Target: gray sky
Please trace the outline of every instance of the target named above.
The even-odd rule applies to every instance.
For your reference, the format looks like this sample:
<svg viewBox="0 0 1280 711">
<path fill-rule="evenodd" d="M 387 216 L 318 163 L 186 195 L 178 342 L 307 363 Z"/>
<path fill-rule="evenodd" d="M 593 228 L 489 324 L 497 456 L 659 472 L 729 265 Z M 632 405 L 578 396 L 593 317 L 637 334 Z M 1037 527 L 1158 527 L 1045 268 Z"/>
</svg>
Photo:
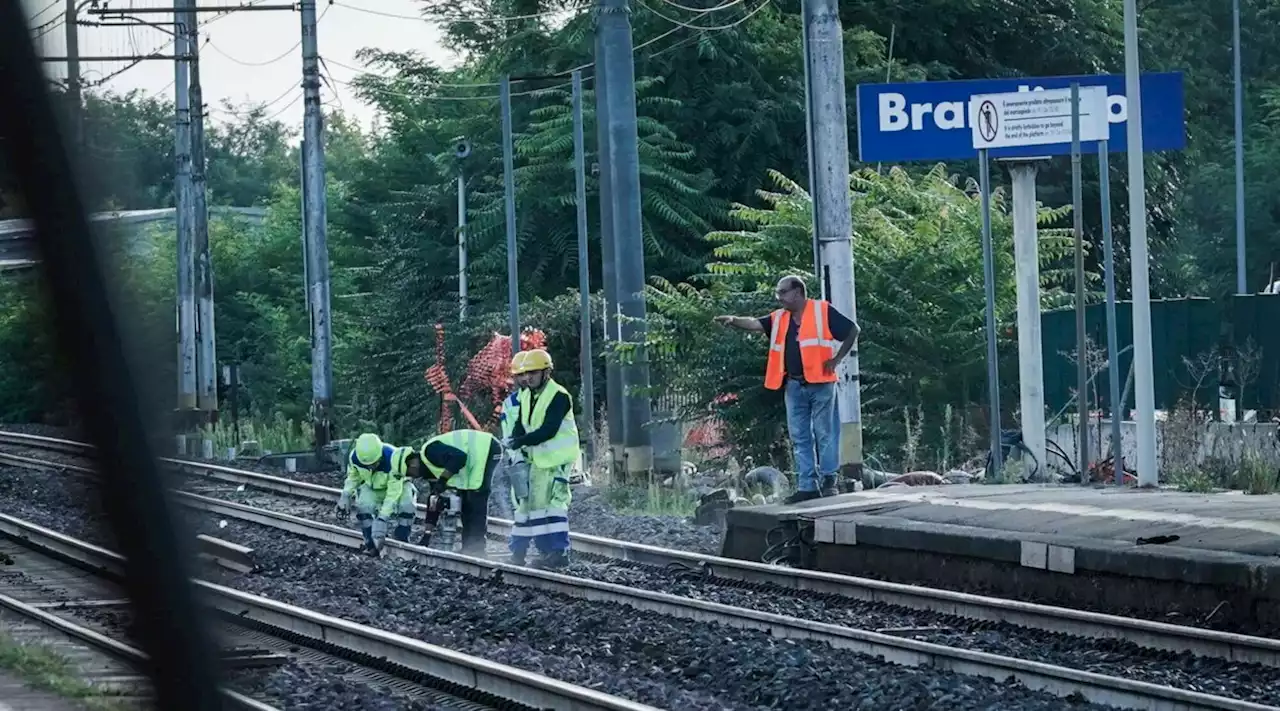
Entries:
<svg viewBox="0 0 1280 711">
<path fill-rule="evenodd" d="M 300 17 L 295 11 L 243 11 L 222 16 L 201 12 L 201 80 L 214 122 L 231 117 L 221 109 L 221 100 L 272 102 L 268 110 L 287 123 L 300 126 L 302 115 L 301 88 Z M 346 67 L 361 68 L 354 56 L 359 49 L 370 46 L 393 51 L 417 50 L 434 62 L 449 67 L 458 58 L 442 46 L 437 26 L 419 18 L 418 0 L 318 0 L 318 11 L 322 13 L 317 32 L 320 55 L 326 59 L 332 86 L 322 85 L 322 98 L 370 126 L 374 111 L 357 101 L 350 87 L 343 84 L 359 73 Z M 173 53 L 172 36 L 153 27 L 109 28 L 80 26 L 77 35 L 81 56 L 118 56 L 134 54 Z M 41 28 L 36 47 L 43 56 L 64 56 L 66 52 L 64 13 L 67 0 L 23 0 L 32 28 Z M 121 93 L 134 89 L 173 96 L 174 62 L 150 59 L 106 81 L 104 87 Z M 81 73 L 85 82 L 95 82 L 129 65 L 125 62 L 82 62 Z M 100 4 L 114 9 L 172 7 L 172 0 L 104 0 Z M 65 79 L 67 69 L 61 61 L 46 64 L 48 76 Z M 197 0 L 201 7 L 236 6 L 236 0 Z M 143 14 L 138 19 L 161 21 L 164 15 Z M 265 0 L 270 4 L 283 4 L 289 0 Z M 95 20 L 100 18 L 83 14 L 82 19 Z"/>
</svg>

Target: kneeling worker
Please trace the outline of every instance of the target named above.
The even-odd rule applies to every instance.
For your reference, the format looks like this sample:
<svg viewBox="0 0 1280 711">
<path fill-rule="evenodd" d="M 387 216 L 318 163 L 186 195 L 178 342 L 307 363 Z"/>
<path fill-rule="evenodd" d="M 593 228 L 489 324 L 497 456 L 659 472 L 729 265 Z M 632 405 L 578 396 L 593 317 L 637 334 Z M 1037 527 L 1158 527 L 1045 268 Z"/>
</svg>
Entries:
<svg viewBox="0 0 1280 711">
<path fill-rule="evenodd" d="M 415 454 L 411 447 L 394 447 L 384 444 L 376 434 L 366 433 L 358 436 L 348 461 L 347 476 L 343 490 L 334 512 L 340 520 L 347 520 L 353 496 L 367 551 L 373 553 L 380 550 L 386 537 L 390 520 L 394 517 L 397 522 L 392 537 L 402 542 L 408 541 L 416 510 L 417 488 L 407 479 L 407 458 Z"/>
<path fill-rule="evenodd" d="M 530 465 L 527 497 L 515 496 L 516 508 L 510 543 L 513 564 L 524 565 L 530 541 L 535 542 L 542 556 L 542 566 L 561 567 L 567 564 L 570 547 L 568 516 L 571 501 L 570 472 L 580 455 L 579 436 L 569 393 L 551 378 L 551 356 L 542 348 L 516 353 L 512 360 L 511 371 L 519 388 L 514 425 L 503 444 L 507 449 L 519 451 Z"/>
<path fill-rule="evenodd" d="M 476 430 L 462 429 L 438 435 L 428 440 L 414 456 L 422 462 L 427 477 L 434 480 L 432 488 L 439 491 L 450 489 L 457 491 L 461 500 L 461 552 L 466 555 L 483 556 L 485 552 L 485 536 L 487 529 L 488 503 L 494 471 L 503 453 L 501 443 L 490 433 Z M 427 530 L 419 544 L 424 546 L 429 542 L 431 531 Z"/>
</svg>

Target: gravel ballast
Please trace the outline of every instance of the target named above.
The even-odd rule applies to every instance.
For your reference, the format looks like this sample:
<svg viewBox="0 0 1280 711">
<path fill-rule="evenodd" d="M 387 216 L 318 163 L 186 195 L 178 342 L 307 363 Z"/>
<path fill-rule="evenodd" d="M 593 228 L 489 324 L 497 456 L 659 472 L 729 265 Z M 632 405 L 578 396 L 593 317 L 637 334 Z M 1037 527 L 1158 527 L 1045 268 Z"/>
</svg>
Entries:
<svg viewBox="0 0 1280 711">
<path fill-rule="evenodd" d="M 250 576 L 235 576 L 209 565 L 201 573 L 243 590 L 306 607 L 667 709 L 973 709 L 1077 709 L 1101 707 L 1032 691 L 1020 685 L 928 669 L 897 666 L 815 642 L 775 639 L 765 634 L 632 611 L 612 605 L 585 602 L 448 573 L 399 561 L 373 559 L 350 551 L 295 538 L 257 526 L 229 521 L 224 529 L 213 516 L 191 515 L 196 529 L 253 547 L 262 570 Z M 68 505 L 86 495 L 85 486 L 66 479 L 13 502 L 9 513 L 76 534 L 101 533 L 85 516 L 75 516 Z M 30 472 L 0 468 L 0 493 L 15 479 L 30 476 Z"/>
<path fill-rule="evenodd" d="M 689 518 L 671 515 L 657 515 L 620 512 L 607 502 L 601 490 L 593 487 L 574 486 L 569 518 L 571 529 L 575 532 L 700 553 L 718 555 L 721 550 L 724 532 L 722 527 L 695 525 Z M 277 468 L 243 462 L 209 461 L 214 463 L 340 489 L 346 475 L 336 470 L 315 472 L 286 472 Z M 495 491 L 490 499 L 489 515 L 510 519 L 511 513 L 500 492 Z"/>
<path fill-rule="evenodd" d="M 287 664 L 272 669 L 242 671 L 229 675 L 225 683 L 228 688 L 286 711 L 443 711 L 457 709 L 458 705 L 435 703 L 386 687 L 359 679 L 357 666 L 339 661 L 321 662 L 295 660 Z"/>
<path fill-rule="evenodd" d="M 1280 670 L 1269 667 L 1146 649 L 1121 640 L 1099 640 L 1065 635 L 858 600 L 804 595 L 780 589 L 746 589 L 697 576 L 594 557 L 580 556 L 566 572 L 576 576 L 746 608 L 873 631 L 913 629 L 913 639 L 1039 661 L 1113 676 L 1121 668 L 1127 678 L 1263 703 L 1280 704 Z M 232 487 L 193 479 L 187 489 L 216 491 L 211 495 L 328 522 L 329 504 L 251 490 L 238 492 Z M 274 535 L 261 527 L 227 520 L 228 529 L 209 529 L 204 532 L 241 541 L 241 536 L 257 540 Z M 212 524 L 205 515 L 196 518 L 202 528 Z M 491 541 L 491 551 L 499 552 L 506 546 Z"/>
<path fill-rule="evenodd" d="M 704 577 L 693 571 L 682 573 L 594 556 L 578 556 L 565 573 L 580 577 L 718 603 L 871 631 L 913 629 L 912 639 L 1031 660 L 1112 676 L 1121 668 L 1126 678 L 1274 705 L 1280 704 L 1280 669 L 1145 648 L 1123 640 L 1087 638 L 861 600 L 799 593 L 770 586 L 754 590 Z M 324 504 L 256 491 L 236 492 L 227 487 L 218 496 L 255 506 L 325 521 L 330 507 Z M 502 551 L 506 546 L 492 541 L 490 551 Z M 262 528 L 247 524 L 236 531 Z"/>
</svg>

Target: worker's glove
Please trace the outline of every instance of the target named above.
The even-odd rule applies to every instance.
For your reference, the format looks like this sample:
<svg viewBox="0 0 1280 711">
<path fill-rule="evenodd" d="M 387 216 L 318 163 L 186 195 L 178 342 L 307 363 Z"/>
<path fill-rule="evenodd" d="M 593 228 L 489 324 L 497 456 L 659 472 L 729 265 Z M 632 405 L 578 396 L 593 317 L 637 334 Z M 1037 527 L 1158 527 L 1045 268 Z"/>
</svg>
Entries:
<svg viewBox="0 0 1280 711">
<path fill-rule="evenodd" d="M 350 513 L 350 496 L 344 492 L 340 497 L 334 509 L 334 515 L 337 520 L 344 522 L 348 520 Z"/>
<path fill-rule="evenodd" d="M 389 522 L 387 518 L 379 516 L 375 520 L 372 526 L 372 539 L 376 549 L 381 550 L 385 542 L 388 531 Z"/>
<path fill-rule="evenodd" d="M 508 436 L 503 438 L 500 442 L 504 450 L 511 450 L 515 449 L 516 440 L 513 436 Z"/>
</svg>

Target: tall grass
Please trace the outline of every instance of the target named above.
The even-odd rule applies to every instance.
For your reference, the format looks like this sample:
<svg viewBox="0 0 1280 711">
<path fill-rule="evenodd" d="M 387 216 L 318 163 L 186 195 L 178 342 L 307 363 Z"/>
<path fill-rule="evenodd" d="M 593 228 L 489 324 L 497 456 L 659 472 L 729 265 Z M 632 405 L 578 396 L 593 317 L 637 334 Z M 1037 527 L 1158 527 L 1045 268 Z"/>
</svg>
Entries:
<svg viewBox="0 0 1280 711">
<path fill-rule="evenodd" d="M 229 421 L 221 420 L 214 425 L 201 428 L 203 438 L 213 440 L 216 453 L 234 446 L 238 452 L 260 454 L 266 452 L 276 453 L 309 450 L 313 445 L 313 434 L 308 425 L 301 422 L 288 420 L 280 413 L 276 413 L 271 420 L 243 419 L 239 422 L 239 435 L 237 439 L 235 429 Z"/>
</svg>

